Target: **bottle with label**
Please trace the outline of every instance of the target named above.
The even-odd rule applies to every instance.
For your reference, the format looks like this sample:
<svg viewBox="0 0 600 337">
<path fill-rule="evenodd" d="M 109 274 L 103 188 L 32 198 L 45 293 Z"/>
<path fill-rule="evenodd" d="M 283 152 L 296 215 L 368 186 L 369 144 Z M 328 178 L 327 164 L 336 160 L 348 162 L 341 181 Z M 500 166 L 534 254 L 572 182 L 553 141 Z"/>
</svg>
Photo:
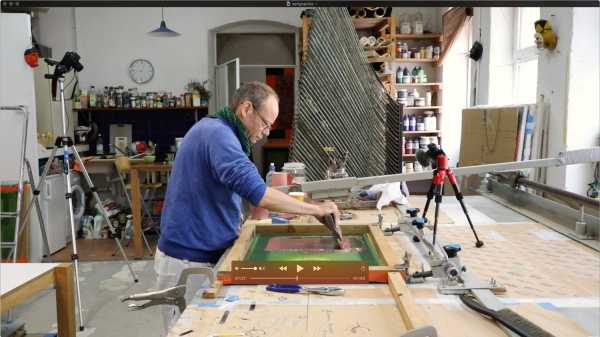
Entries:
<svg viewBox="0 0 600 337">
<path fill-rule="evenodd" d="M 403 121 L 403 129 L 404 131 L 408 131 L 410 130 L 410 126 L 409 117 L 408 115 L 405 115 Z"/>
<path fill-rule="evenodd" d="M 98 155 L 102 155 L 104 154 L 103 141 L 102 136 L 100 133 L 98 136 L 96 147 L 96 154 Z"/>
<path fill-rule="evenodd" d="M 95 108 L 97 105 L 97 98 L 95 88 L 95 86 L 90 86 L 89 95 L 89 107 L 91 108 Z"/>
<path fill-rule="evenodd" d="M 73 108 L 76 109 L 81 109 L 81 105 L 80 100 L 81 93 L 79 89 L 80 88 L 76 88 L 74 95 L 73 104 Z"/>
<path fill-rule="evenodd" d="M 270 163 L 269 166 L 269 170 L 266 176 L 266 182 L 267 186 L 271 186 L 272 182 L 272 176 L 275 171 L 275 165 L 274 163 Z"/>
<path fill-rule="evenodd" d="M 87 89 L 82 89 L 81 92 L 80 98 L 81 108 L 83 109 L 87 109 L 88 107 L 88 100 L 89 98 Z"/>
<path fill-rule="evenodd" d="M 410 128 L 410 131 L 416 131 L 416 118 L 413 114 L 410 118 L 409 124 Z"/>
<path fill-rule="evenodd" d="M 396 83 L 398 84 L 402 83 L 403 77 L 403 68 L 404 67 L 400 66 L 397 68 L 396 75 Z"/>
</svg>

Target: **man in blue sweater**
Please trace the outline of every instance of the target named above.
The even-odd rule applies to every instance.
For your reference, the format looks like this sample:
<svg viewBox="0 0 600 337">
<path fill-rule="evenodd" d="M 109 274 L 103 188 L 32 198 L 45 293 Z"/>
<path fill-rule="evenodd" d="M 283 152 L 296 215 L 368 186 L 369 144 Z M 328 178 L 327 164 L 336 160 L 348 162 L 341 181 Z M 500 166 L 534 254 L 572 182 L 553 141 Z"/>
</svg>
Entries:
<svg viewBox="0 0 600 337">
<path fill-rule="evenodd" d="M 157 289 L 164 289 L 175 285 L 183 269 L 202 266 L 212 266 L 228 248 L 232 246 L 238 235 L 241 223 L 241 198 L 245 199 L 255 206 L 266 208 L 273 211 L 316 216 L 321 217 L 329 214 L 340 215 L 336 205 L 331 202 L 312 204 L 299 201 L 281 192 L 266 186 L 249 156 L 252 145 L 268 134 L 278 115 L 278 96 L 268 85 L 257 82 L 251 82 L 242 85 L 234 95 L 232 105 L 196 123 L 186 134 L 178 151 L 168 185 L 161 221 L 161 233 L 155 258 L 155 270 L 158 276 Z M 178 317 L 178 310 L 173 306 L 165 306 L 163 313 L 165 333 Z M 190 277 L 187 284 L 186 300 L 189 301 L 206 280 Z"/>
</svg>

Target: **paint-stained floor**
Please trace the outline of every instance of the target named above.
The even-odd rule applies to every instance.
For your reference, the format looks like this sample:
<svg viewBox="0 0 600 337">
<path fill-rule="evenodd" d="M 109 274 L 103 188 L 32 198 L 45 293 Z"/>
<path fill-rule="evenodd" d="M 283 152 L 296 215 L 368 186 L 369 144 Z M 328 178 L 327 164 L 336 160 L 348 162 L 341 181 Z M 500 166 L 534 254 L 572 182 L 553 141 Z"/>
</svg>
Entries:
<svg viewBox="0 0 600 337">
<path fill-rule="evenodd" d="M 80 262 L 80 275 L 82 298 L 82 303 L 85 326 L 84 331 L 78 332 L 76 336 L 83 337 L 136 336 L 159 337 L 162 330 L 162 322 L 159 307 L 155 306 L 139 311 L 128 311 L 127 304 L 120 301 L 120 297 L 130 294 L 151 291 L 155 285 L 156 277 L 153 268 L 153 260 L 133 261 L 132 266 L 139 279 L 139 283 L 134 283 L 126 266 L 123 261 L 97 262 Z M 56 310 L 54 290 L 48 289 L 13 310 L 13 317 L 25 321 L 27 333 L 43 333 L 56 331 Z"/>
</svg>

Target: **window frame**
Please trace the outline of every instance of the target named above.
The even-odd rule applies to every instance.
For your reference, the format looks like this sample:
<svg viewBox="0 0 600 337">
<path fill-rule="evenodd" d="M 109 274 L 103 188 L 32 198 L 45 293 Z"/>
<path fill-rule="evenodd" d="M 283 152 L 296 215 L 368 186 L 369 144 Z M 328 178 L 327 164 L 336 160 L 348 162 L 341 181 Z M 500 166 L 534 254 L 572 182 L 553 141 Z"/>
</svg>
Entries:
<svg viewBox="0 0 600 337">
<path fill-rule="evenodd" d="M 527 46 L 529 47 L 520 48 L 521 35 L 527 30 L 523 29 L 521 20 L 523 11 L 523 7 L 517 7 L 513 9 L 514 13 L 513 19 L 514 21 L 513 55 L 513 95 L 513 100 L 517 100 L 519 89 L 518 81 L 519 75 L 519 65 L 534 60 L 539 61 L 539 51 L 535 45 Z M 531 27 L 531 39 L 534 40 L 534 29 Z M 535 99 L 534 102 L 527 102 L 530 103 L 535 103 Z M 518 102 L 522 104 L 526 102 Z M 537 81 L 536 86 L 537 88 Z"/>
</svg>

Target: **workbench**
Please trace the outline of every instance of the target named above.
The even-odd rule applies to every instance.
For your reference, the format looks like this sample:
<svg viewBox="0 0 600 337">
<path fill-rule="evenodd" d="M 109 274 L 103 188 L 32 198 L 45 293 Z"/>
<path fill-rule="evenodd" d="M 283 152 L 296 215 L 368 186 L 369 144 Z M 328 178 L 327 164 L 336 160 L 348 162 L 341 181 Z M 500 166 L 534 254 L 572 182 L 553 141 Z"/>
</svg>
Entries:
<svg viewBox="0 0 600 337">
<path fill-rule="evenodd" d="M 52 286 L 56 287 L 57 326 L 58 330 L 58 335 L 62 337 L 76 337 L 76 332 L 74 283 L 72 264 L 68 263 L 2 263 L 0 266 L 0 291 L 1 313 L 3 314 L 18 304 L 30 298 L 39 292 Z"/>
<path fill-rule="evenodd" d="M 436 289 L 437 281 L 430 279 L 421 284 L 405 284 L 399 273 L 393 273 L 387 284 L 371 284 L 339 285 L 347 291 L 344 296 L 334 297 L 311 294 L 287 294 L 268 292 L 263 285 L 224 285 L 215 299 L 204 299 L 199 292 L 167 336 L 205 337 L 210 335 L 239 336 L 233 333 L 242 333 L 246 336 L 288 336 L 317 337 L 357 336 L 398 337 L 408 331 L 406 315 L 418 325 L 429 323 L 436 327 L 440 336 L 460 337 L 507 336 L 495 323 L 466 308 L 455 295 L 441 295 Z M 507 287 L 507 292 L 498 297 L 513 310 L 557 336 L 579 337 L 591 335 L 572 319 L 561 313 L 563 308 L 600 308 L 600 266 L 598 253 L 568 240 L 555 240 L 547 235 L 547 227 L 533 222 L 519 223 L 487 223 L 478 227 L 486 246 L 478 249 L 474 247 L 468 224 L 455 222 L 451 224 L 440 224 L 440 238 L 445 242 L 457 242 L 463 245 L 463 261 L 481 280 L 493 277 Z M 384 236 L 387 244 L 400 261 L 406 251 L 412 253 L 411 266 L 420 266 L 423 261 L 405 233 Z M 348 223 L 374 224 L 378 222 L 378 212 L 371 210 L 350 210 L 356 217 Z M 395 224 L 400 213 L 394 208 L 385 208 L 383 226 Z M 547 253 L 552 256 L 545 268 L 540 262 Z M 553 252 L 559 244 L 564 257 L 559 257 Z M 573 259 L 579 259 L 582 263 L 572 264 Z M 398 305 L 398 300 L 405 302 L 403 307 Z"/>
</svg>

